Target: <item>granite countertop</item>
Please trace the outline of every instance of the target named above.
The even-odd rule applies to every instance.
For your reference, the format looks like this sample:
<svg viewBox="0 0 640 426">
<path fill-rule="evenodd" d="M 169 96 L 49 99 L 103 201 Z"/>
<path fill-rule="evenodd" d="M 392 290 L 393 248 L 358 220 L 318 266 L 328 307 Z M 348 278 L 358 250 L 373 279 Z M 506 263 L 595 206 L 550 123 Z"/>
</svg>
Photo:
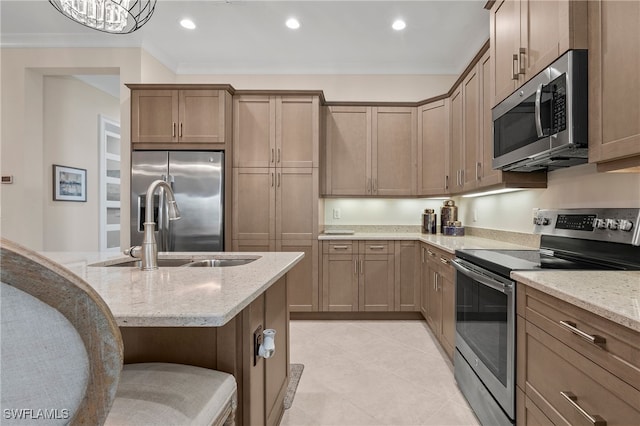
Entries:
<svg viewBox="0 0 640 426">
<path fill-rule="evenodd" d="M 185 258 L 200 259 L 216 257 L 231 258 L 258 258 L 252 262 L 245 265 L 228 267 L 162 267 L 153 271 L 142 271 L 136 267 L 97 267 L 89 265 L 99 262 L 111 264 L 133 259 L 122 255 L 98 253 L 54 252 L 43 252 L 41 254 L 61 264 L 88 282 L 105 301 L 111 310 L 119 326 L 140 327 L 215 327 L 224 325 L 285 274 L 304 257 L 304 252 L 242 253 L 160 253 L 160 258 Z"/>
<path fill-rule="evenodd" d="M 531 247 L 506 242 L 497 240 L 472 236 L 446 236 L 442 234 L 424 234 L 417 232 L 355 232 L 352 234 L 320 234 L 318 240 L 410 240 L 419 241 L 433 245 L 449 253 L 454 254 L 456 249 L 518 249 L 529 250 L 536 249 Z"/>
<path fill-rule="evenodd" d="M 544 271 L 520 271 L 511 273 L 512 278 L 526 285 L 553 296 L 636 331 L 640 332 L 640 271 L 567 271 L 548 270 Z"/>
</svg>

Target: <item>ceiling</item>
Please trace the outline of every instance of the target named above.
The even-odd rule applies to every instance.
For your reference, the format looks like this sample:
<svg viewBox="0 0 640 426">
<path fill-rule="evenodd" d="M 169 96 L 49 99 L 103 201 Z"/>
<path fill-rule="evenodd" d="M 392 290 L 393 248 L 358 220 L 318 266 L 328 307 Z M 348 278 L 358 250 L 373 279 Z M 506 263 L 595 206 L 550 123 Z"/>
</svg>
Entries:
<svg viewBox="0 0 640 426">
<path fill-rule="evenodd" d="M 120 35 L 102 33 L 73 22 L 54 9 L 47 0 L 0 0 L 0 46 L 5 47 L 142 47 L 177 74 L 459 74 L 489 37 L 489 12 L 483 9 L 486 0 L 410 1 L 257 1 L 238 0 L 180 1 L 158 0 L 154 14 L 146 25 L 132 34 Z M 390 26 L 396 18 L 403 18 L 408 25 L 404 31 L 394 31 Z M 182 28 L 178 21 L 189 16 L 198 27 L 191 31 Z M 302 25 L 298 30 L 291 30 L 284 25 L 288 17 L 296 17 Z"/>
</svg>

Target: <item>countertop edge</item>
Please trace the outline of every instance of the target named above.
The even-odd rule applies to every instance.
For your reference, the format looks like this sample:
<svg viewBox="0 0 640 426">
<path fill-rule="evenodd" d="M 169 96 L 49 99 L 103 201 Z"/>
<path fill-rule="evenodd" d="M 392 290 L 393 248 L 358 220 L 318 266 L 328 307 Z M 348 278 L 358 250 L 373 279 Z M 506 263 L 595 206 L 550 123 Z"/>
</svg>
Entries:
<svg viewBox="0 0 640 426">
<path fill-rule="evenodd" d="M 583 296 L 579 296 L 570 292 L 541 282 L 532 277 L 531 271 L 519 271 L 511 273 L 511 278 L 523 284 L 549 295 L 583 309 L 594 314 L 635 331 L 640 333 L 640 319 L 635 319 L 621 313 L 612 306 L 607 306 L 603 304 L 599 304 L 592 301 L 587 293 Z M 640 272 L 637 272 L 639 283 L 640 281 Z M 586 274 L 591 271 L 585 271 Z M 611 274 L 616 272 L 607 272 Z"/>
</svg>

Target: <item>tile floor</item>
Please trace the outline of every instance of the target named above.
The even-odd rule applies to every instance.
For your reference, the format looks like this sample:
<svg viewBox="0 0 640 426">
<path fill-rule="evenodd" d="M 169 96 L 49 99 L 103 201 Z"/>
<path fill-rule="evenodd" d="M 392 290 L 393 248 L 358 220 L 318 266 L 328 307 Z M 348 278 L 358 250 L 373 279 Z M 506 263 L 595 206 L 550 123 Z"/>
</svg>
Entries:
<svg viewBox="0 0 640 426">
<path fill-rule="evenodd" d="M 454 381 L 452 365 L 441 350 L 424 321 L 292 321 L 290 326 L 291 334 L 290 362 L 303 363 L 305 367 L 291 408 L 285 412 L 280 426 L 316 425 L 333 426 L 378 425 L 475 425 L 479 424 Z"/>
</svg>

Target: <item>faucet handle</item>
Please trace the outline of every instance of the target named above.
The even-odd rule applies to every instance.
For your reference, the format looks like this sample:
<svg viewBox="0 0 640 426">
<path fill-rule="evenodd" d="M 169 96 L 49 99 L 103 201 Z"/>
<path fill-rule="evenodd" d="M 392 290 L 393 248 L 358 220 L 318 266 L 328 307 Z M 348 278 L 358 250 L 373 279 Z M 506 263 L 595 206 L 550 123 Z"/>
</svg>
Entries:
<svg viewBox="0 0 640 426">
<path fill-rule="evenodd" d="M 142 249 L 141 246 L 131 246 L 130 248 L 126 249 L 123 253 L 134 258 L 141 258 Z"/>
</svg>

